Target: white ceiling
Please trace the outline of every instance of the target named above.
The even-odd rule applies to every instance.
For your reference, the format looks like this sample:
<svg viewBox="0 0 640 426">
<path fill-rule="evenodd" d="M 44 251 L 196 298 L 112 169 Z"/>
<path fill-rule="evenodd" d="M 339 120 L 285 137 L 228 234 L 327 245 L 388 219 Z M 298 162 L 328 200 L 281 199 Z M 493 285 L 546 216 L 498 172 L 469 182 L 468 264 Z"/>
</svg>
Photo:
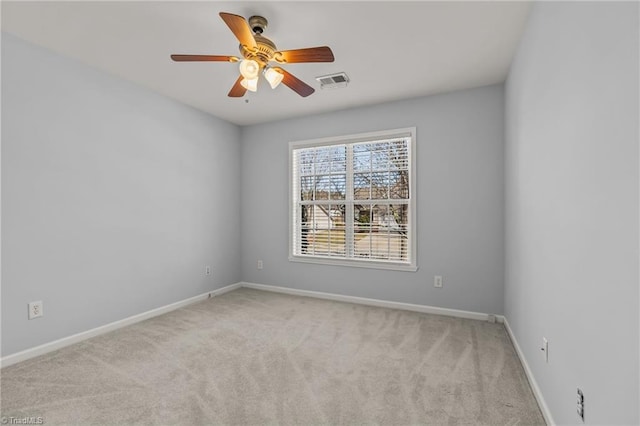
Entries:
<svg viewBox="0 0 640 426">
<path fill-rule="evenodd" d="M 505 80 L 530 8 L 530 2 L 326 2 L 286 2 L 276 1 L 232 2 L 150 1 L 128 2 L 2 2 L 2 30 L 90 65 L 152 89 L 166 96 L 240 125 L 253 124 L 285 118 L 498 83 Z M 262 15 L 270 21 L 264 34 L 282 50 L 328 45 L 332 48 L 336 59 L 334 63 L 288 64 L 286 69 L 317 90 L 310 96 L 304 99 L 282 84 L 273 91 L 263 80 L 257 93 L 249 93 L 242 99 L 226 97 L 238 74 L 237 63 L 175 63 L 168 58 L 171 53 L 238 55 L 238 42 L 218 14 L 220 10 L 244 16 Z M 314 77 L 345 71 L 352 81 L 346 89 L 321 90 Z"/>
</svg>

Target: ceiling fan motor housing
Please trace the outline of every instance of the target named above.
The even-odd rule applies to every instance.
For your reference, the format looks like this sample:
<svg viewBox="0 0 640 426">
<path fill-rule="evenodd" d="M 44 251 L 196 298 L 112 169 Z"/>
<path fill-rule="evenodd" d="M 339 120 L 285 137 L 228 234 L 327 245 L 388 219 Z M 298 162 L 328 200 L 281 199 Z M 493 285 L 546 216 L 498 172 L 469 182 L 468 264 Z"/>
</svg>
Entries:
<svg viewBox="0 0 640 426">
<path fill-rule="evenodd" d="M 243 45 L 240 45 L 240 52 L 245 59 L 252 59 L 258 62 L 263 67 L 267 65 L 267 63 L 273 59 L 277 50 L 276 45 L 270 40 L 258 34 L 254 36 L 257 46 L 256 50 L 249 49 Z"/>
<path fill-rule="evenodd" d="M 256 49 L 250 49 L 240 44 L 240 52 L 245 59 L 251 59 L 257 61 L 262 69 L 267 65 L 269 61 L 273 60 L 277 49 L 275 44 L 269 39 L 261 35 L 268 25 L 267 19 L 261 16 L 251 16 L 248 21 L 250 27 L 254 33 L 254 37 L 257 47 Z"/>
</svg>

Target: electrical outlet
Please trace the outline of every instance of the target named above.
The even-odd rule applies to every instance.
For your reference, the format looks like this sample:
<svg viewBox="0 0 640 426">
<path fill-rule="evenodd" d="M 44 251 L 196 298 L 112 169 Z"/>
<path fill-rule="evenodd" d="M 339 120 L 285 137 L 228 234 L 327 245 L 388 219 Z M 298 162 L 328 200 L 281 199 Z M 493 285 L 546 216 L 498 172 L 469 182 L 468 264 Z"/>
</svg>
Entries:
<svg viewBox="0 0 640 426">
<path fill-rule="evenodd" d="M 206 266 L 205 269 L 205 273 L 207 276 L 211 275 L 211 268 L 210 266 Z"/>
<path fill-rule="evenodd" d="M 581 419 L 584 424 L 584 395 L 580 388 L 577 388 L 577 413 L 578 415 Z"/>
<path fill-rule="evenodd" d="M 257 269 L 261 270 L 262 268 L 263 270 L 263 262 L 262 260 L 258 260 L 257 263 Z"/>
<path fill-rule="evenodd" d="M 434 276 L 434 287 L 437 288 L 441 288 L 443 287 L 442 276 Z"/>
<path fill-rule="evenodd" d="M 28 318 L 29 320 L 44 316 L 43 315 L 43 302 L 41 301 L 36 301 L 28 304 Z"/>
<path fill-rule="evenodd" d="M 541 349 L 544 361 L 547 363 L 549 362 L 549 351 L 548 342 L 546 338 L 544 336 L 542 339 L 542 345 Z"/>
</svg>

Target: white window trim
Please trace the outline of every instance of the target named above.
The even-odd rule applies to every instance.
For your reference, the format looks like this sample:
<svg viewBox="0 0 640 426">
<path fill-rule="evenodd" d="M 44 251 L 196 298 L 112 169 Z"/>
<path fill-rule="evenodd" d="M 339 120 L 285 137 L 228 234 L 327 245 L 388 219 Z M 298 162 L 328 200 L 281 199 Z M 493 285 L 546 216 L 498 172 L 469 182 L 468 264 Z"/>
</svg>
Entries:
<svg viewBox="0 0 640 426">
<path fill-rule="evenodd" d="M 289 192 L 288 199 L 289 221 L 289 261 L 307 263 L 342 266 L 417 272 L 417 243 L 416 186 L 416 127 L 389 130 L 307 140 L 289 142 Z M 295 220 L 293 216 L 293 172 L 293 150 L 301 148 L 315 146 L 324 146 L 342 143 L 348 144 L 372 140 L 410 136 L 409 153 L 409 174 L 410 178 L 409 199 L 410 249 L 410 262 L 376 261 L 352 259 L 338 259 L 334 257 L 312 256 L 304 256 L 294 255 Z"/>
</svg>

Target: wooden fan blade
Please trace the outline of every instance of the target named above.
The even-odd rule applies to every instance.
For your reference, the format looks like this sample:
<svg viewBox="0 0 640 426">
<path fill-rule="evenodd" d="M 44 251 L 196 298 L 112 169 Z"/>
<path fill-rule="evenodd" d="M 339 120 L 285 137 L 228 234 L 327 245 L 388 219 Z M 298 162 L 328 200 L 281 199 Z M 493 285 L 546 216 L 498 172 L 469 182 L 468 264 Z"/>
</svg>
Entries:
<svg viewBox="0 0 640 426">
<path fill-rule="evenodd" d="M 231 62 L 235 62 L 239 61 L 239 58 L 234 56 L 214 55 L 192 55 L 172 54 L 171 59 L 178 62 L 185 61 L 210 61 Z"/>
<path fill-rule="evenodd" d="M 233 86 L 228 94 L 229 97 L 243 97 L 246 92 L 247 89 L 240 84 L 244 77 L 241 74 Z"/>
<path fill-rule="evenodd" d="M 306 97 L 310 95 L 315 92 L 315 89 L 305 83 L 290 73 L 279 67 L 272 68 L 284 75 L 282 82 L 284 84 L 293 90 L 301 96 Z"/>
<path fill-rule="evenodd" d="M 222 12 L 218 13 L 242 45 L 244 45 L 250 49 L 256 49 L 257 45 L 253 35 L 252 31 L 244 17 L 238 15 Z"/>
<path fill-rule="evenodd" d="M 293 63 L 316 62 L 334 62 L 334 56 L 330 48 L 326 46 L 321 47 L 317 47 L 300 49 L 293 50 L 281 51 L 275 53 L 275 60 L 282 63 Z"/>
</svg>

